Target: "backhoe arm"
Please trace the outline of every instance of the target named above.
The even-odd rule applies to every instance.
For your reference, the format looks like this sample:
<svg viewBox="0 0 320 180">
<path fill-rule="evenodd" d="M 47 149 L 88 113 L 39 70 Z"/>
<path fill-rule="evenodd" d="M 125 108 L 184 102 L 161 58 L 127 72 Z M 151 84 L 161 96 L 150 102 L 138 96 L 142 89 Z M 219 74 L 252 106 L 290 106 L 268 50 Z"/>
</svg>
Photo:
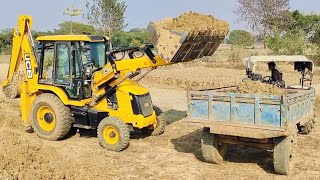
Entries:
<svg viewBox="0 0 320 180">
<path fill-rule="evenodd" d="M 116 71 L 118 72 L 119 76 L 118 78 L 114 77 L 116 76 L 113 69 L 111 64 L 109 63 L 100 71 L 94 74 L 94 87 L 100 87 L 104 84 L 112 79 L 116 79 L 112 82 L 108 83 L 108 85 L 114 85 L 118 83 L 118 82 L 122 80 L 120 79 L 126 77 L 130 72 L 133 76 L 138 70 L 146 68 L 152 68 L 160 66 L 168 65 L 171 63 L 167 63 L 164 59 L 159 56 L 152 57 L 144 56 L 143 57 L 131 59 L 127 59 L 118 61 L 115 61 L 116 67 Z"/>
<path fill-rule="evenodd" d="M 19 69 L 20 64 L 24 57 L 23 56 L 22 47 L 23 39 L 26 38 L 30 38 L 30 29 L 32 26 L 32 18 L 29 16 L 19 16 L 19 18 L 17 22 L 15 29 L 14 27 L 13 38 L 12 51 L 9 68 L 8 71 L 7 78 L 2 84 L 2 86 L 6 86 L 11 82 L 12 82 L 14 75 Z M 28 77 L 32 76 L 31 71 L 26 72 Z M 28 66 L 28 64 L 25 65 Z M 28 69 L 28 67 L 25 68 Z"/>
<path fill-rule="evenodd" d="M 10 98 L 14 98 L 18 95 L 20 95 L 21 105 L 21 113 L 22 119 L 27 126 L 30 126 L 30 117 L 29 119 L 31 105 L 33 101 L 36 97 L 38 77 L 38 65 L 34 49 L 34 42 L 31 34 L 32 20 L 31 16 L 19 16 L 16 26 L 13 33 L 13 38 L 12 53 L 8 72 L 7 79 L 2 83 L 3 89 L 5 95 Z M 15 78 L 18 71 L 21 63 L 23 64 L 24 78 L 19 80 Z"/>
</svg>

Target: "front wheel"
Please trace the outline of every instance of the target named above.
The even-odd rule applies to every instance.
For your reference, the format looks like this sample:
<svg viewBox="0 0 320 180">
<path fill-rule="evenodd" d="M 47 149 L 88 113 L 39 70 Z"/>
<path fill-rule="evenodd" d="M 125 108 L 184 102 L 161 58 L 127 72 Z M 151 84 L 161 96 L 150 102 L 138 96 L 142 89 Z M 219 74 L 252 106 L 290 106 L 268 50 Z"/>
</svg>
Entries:
<svg viewBox="0 0 320 180">
<path fill-rule="evenodd" d="M 144 133 L 143 134 L 154 136 L 158 136 L 164 133 L 166 125 L 166 120 L 163 114 L 162 114 L 158 116 L 157 117 L 155 125 L 151 125 L 148 127 L 146 127 L 140 130 Z"/>
<path fill-rule="evenodd" d="M 123 150 L 127 148 L 129 144 L 130 136 L 130 132 L 128 127 L 126 123 L 125 123 L 121 120 L 115 117 L 107 117 L 100 122 L 98 126 L 97 133 L 100 145 L 105 148 L 109 150 L 118 152 Z"/>
</svg>

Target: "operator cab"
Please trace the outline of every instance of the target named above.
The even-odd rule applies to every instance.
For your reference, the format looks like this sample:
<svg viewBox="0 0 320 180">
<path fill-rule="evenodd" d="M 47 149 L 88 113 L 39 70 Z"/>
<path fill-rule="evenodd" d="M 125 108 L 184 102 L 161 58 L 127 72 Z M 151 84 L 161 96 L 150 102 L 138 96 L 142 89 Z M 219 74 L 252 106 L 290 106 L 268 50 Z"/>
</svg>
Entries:
<svg viewBox="0 0 320 180">
<path fill-rule="evenodd" d="M 260 81 L 264 83 L 271 84 L 283 88 L 291 88 L 308 89 L 312 84 L 312 78 L 314 65 L 312 61 L 308 59 L 304 56 L 252 56 L 243 60 L 246 70 L 246 75 L 247 75 L 246 79 L 250 79 L 254 81 Z M 301 75 L 299 80 L 299 84 L 297 85 L 286 86 L 283 76 L 283 72 L 277 71 L 277 64 L 293 65 L 293 70 L 298 71 Z M 257 69 L 262 69 L 258 67 L 261 63 L 268 68 L 270 75 L 264 76 L 258 72 L 257 74 Z"/>
<path fill-rule="evenodd" d="M 36 38 L 38 42 L 36 50 L 38 55 L 39 73 L 39 84 L 54 85 L 64 90 L 70 99 L 77 100 L 87 99 L 91 97 L 91 79 L 92 73 L 101 69 L 107 64 L 106 51 L 110 51 L 111 45 L 109 39 L 105 37 L 99 36 L 77 35 L 59 35 L 55 36 L 44 36 Z"/>
</svg>

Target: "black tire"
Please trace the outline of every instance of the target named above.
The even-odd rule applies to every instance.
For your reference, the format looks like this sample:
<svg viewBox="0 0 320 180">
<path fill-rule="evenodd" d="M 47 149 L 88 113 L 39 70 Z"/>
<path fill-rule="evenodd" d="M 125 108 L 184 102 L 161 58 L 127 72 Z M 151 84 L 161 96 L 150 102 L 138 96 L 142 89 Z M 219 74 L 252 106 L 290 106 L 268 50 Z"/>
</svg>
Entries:
<svg viewBox="0 0 320 180">
<path fill-rule="evenodd" d="M 33 103 L 31 110 L 32 116 L 32 124 L 33 128 L 39 137 L 45 139 L 53 141 L 60 140 L 64 138 L 68 133 L 69 132 L 73 122 L 74 122 L 74 118 L 71 115 L 70 109 L 62 103 L 62 101 L 55 95 L 47 93 L 45 93 L 38 96 Z M 45 129 L 41 127 L 39 119 L 44 118 L 42 117 L 38 117 L 38 111 L 43 107 L 47 107 L 51 108 L 52 111 L 52 115 L 55 121 L 54 128 L 51 130 L 45 130 Z"/>
<path fill-rule="evenodd" d="M 279 137 L 274 139 L 274 148 L 273 157 L 274 165 L 274 169 L 277 174 L 286 175 L 288 175 L 293 167 L 294 165 L 293 161 L 294 153 L 294 149 L 296 140 L 293 138 L 296 138 L 292 135 L 285 137 Z"/>
<path fill-rule="evenodd" d="M 161 115 L 163 113 L 162 109 L 156 106 L 153 106 L 153 108 L 157 116 Z"/>
<path fill-rule="evenodd" d="M 225 159 L 225 156 L 227 152 L 228 148 L 228 144 L 220 143 L 219 140 L 219 136 L 210 133 L 210 129 L 208 128 L 204 128 L 203 130 L 203 134 L 201 142 L 201 145 L 202 155 L 205 161 L 211 163 L 218 164 L 222 163 Z"/>
<path fill-rule="evenodd" d="M 154 105 L 154 110 L 156 114 L 157 118 L 157 127 L 155 128 L 151 125 L 140 130 L 146 135 L 157 136 L 158 136 L 164 133 L 167 122 L 166 117 L 162 110 L 159 107 L 155 106 Z"/>
<path fill-rule="evenodd" d="M 158 136 L 164 133 L 167 121 L 166 123 L 166 119 L 163 113 L 158 116 L 157 117 L 157 126 L 151 133 L 152 136 Z"/>
<path fill-rule="evenodd" d="M 119 119 L 115 117 L 107 117 L 100 122 L 98 126 L 97 133 L 100 145 L 105 148 L 112 151 L 118 152 L 123 150 L 127 148 L 129 144 L 130 138 L 130 132 L 128 127 L 126 123 Z"/>
</svg>

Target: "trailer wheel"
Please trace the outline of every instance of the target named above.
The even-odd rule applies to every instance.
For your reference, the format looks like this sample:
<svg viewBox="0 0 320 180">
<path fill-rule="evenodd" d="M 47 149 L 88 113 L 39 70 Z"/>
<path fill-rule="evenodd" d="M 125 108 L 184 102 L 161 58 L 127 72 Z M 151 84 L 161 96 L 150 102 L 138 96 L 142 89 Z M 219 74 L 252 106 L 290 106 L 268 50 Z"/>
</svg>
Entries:
<svg viewBox="0 0 320 180">
<path fill-rule="evenodd" d="M 129 144 L 130 136 L 130 132 L 128 127 L 126 123 L 119 119 L 115 117 L 106 117 L 99 123 L 97 131 L 97 135 L 101 146 L 109 150 L 117 152 L 121 151 L 127 148 Z"/>
<path fill-rule="evenodd" d="M 74 121 L 71 115 L 70 109 L 64 105 L 58 97 L 52 94 L 45 93 L 38 96 L 33 103 L 31 110 L 32 116 L 32 125 L 38 136 L 41 138 L 53 141 L 63 139 L 67 134 L 70 130 L 71 126 Z"/>
<path fill-rule="evenodd" d="M 211 134 L 210 132 L 210 128 L 204 128 L 203 131 L 203 136 L 201 141 L 201 145 L 202 155 L 205 161 L 210 163 L 219 164 L 223 162 L 225 158 L 226 152 L 227 154 L 228 144 L 221 143 L 220 144 L 218 135 Z"/>
<path fill-rule="evenodd" d="M 292 135 L 285 137 L 279 137 L 274 139 L 274 148 L 273 157 L 274 165 L 274 169 L 276 173 L 284 175 L 288 175 L 293 167 L 294 165 L 293 161 L 294 155 L 295 137 Z"/>
</svg>

